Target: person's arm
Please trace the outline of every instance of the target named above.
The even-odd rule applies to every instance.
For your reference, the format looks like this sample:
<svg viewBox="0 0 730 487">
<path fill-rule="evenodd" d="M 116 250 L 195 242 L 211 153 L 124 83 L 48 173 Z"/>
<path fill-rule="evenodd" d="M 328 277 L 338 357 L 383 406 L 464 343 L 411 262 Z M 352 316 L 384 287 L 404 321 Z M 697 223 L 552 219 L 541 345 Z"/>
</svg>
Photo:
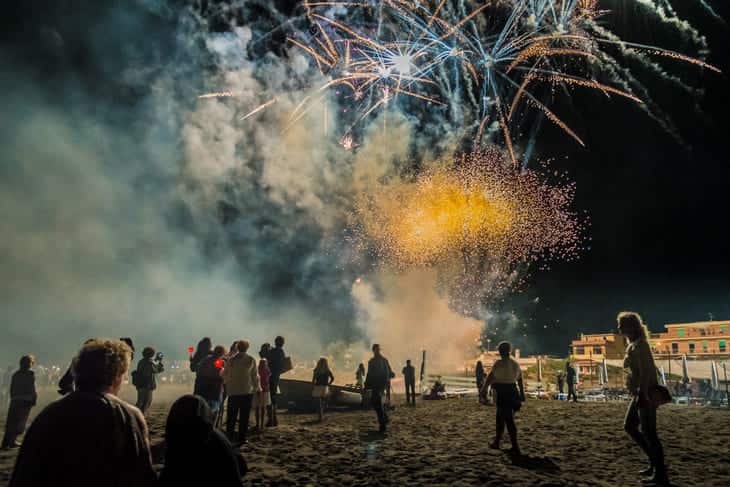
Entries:
<svg viewBox="0 0 730 487">
<path fill-rule="evenodd" d="M 335 379 L 333 374 L 330 369 L 330 371 L 328 371 L 329 377 L 329 381 L 328 385 L 330 385 L 334 382 L 334 378 Z"/>
<path fill-rule="evenodd" d="M 493 367 L 491 371 L 490 369 L 490 372 L 484 382 L 484 386 L 485 388 L 493 384 L 495 379 L 494 378 L 494 374 L 493 369 L 494 371 Z"/>
<path fill-rule="evenodd" d="M 252 364 L 251 370 L 251 374 L 250 378 L 254 387 L 254 391 L 258 391 L 257 392 L 261 390 L 260 385 L 257 365 L 256 360 L 252 358 L 253 366 Z"/>
<path fill-rule="evenodd" d="M 316 370 L 317 369 L 313 370 L 312 380 L 312 384 L 313 386 L 316 385 L 316 377 L 317 375 Z"/>
<path fill-rule="evenodd" d="M 525 396 L 523 380 L 521 373 L 520 374 L 517 381 L 519 389 L 521 402 L 522 401 L 523 403 L 525 400 Z"/>
<path fill-rule="evenodd" d="M 33 372 L 31 372 L 30 389 L 32 400 L 32 404 L 34 407 L 37 403 L 37 392 L 35 384 L 35 376 Z"/>
<path fill-rule="evenodd" d="M 649 387 L 652 381 L 651 380 L 652 374 L 655 374 L 655 370 L 653 358 L 648 344 L 645 340 L 641 340 L 636 350 L 639 364 L 639 401 L 645 404 L 649 404 Z"/>
</svg>

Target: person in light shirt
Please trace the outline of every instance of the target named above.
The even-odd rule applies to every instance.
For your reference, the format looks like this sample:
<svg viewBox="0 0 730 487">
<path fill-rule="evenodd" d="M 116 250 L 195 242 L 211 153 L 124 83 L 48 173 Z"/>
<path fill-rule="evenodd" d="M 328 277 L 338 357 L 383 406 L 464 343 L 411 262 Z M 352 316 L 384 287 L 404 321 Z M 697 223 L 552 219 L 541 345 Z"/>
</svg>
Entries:
<svg viewBox="0 0 730 487">
<path fill-rule="evenodd" d="M 520 451 L 517 440 L 517 430 L 514 420 L 514 412 L 518 411 L 525 399 L 521 370 L 517 361 L 510 357 L 511 347 L 510 342 L 501 342 L 498 346 L 500 357 L 493 365 L 491 370 L 484 383 L 485 388 L 491 385 L 496 397 L 496 436 L 489 448 L 498 449 L 506 426 L 510 437 L 513 452 L 519 455 Z"/>
</svg>

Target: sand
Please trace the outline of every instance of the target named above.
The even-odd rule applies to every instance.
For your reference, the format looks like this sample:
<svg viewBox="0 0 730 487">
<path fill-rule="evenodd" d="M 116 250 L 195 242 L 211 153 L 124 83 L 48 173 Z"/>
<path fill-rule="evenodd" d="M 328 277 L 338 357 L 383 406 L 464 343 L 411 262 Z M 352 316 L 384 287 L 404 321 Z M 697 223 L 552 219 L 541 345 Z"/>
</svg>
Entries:
<svg viewBox="0 0 730 487">
<path fill-rule="evenodd" d="M 640 485 L 636 472 L 645 466 L 644 457 L 621 430 L 625 403 L 570 403 L 529 400 L 517 416 L 523 457 L 517 458 L 507 453 L 508 441 L 503 445 L 504 451 L 489 450 L 488 445 L 494 434 L 494 409 L 470 398 L 420 402 L 416 408 L 405 407 L 402 398 L 396 398 L 397 408 L 392 412 L 390 430 L 386 435 L 379 435 L 374 413 L 370 411 L 330 412 L 321 424 L 308 414 L 280 414 L 280 426 L 251 436 L 251 441 L 242 448 L 250 469 L 245 481 L 247 485 L 371 485 L 375 484 L 422 485 L 577 485 Z M 658 417 L 659 433 L 664 442 L 671 477 L 675 485 L 730 486 L 730 411 L 696 407 L 670 405 L 661 408 Z M 149 422 L 153 446 L 161 443 L 169 400 L 162 396 L 151 408 Z M 16 452 L 0 452 L 0 485 L 7 485 Z"/>
</svg>

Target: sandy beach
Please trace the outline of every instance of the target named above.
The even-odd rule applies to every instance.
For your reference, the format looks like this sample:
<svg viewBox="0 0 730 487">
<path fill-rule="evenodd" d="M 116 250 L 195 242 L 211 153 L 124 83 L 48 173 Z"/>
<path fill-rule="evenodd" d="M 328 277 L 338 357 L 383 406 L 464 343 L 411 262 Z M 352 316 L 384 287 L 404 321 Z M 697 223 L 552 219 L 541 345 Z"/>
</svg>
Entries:
<svg viewBox="0 0 730 487">
<path fill-rule="evenodd" d="M 320 425 L 309 414 L 280 414 L 280 427 L 255 434 L 243 449 L 250 469 L 245 479 L 247 485 L 523 485 L 528 486 L 577 485 L 641 485 L 635 472 L 644 466 L 643 457 L 621 429 L 625 403 L 568 403 L 531 400 L 525 404 L 517 419 L 523 453 L 521 458 L 511 457 L 507 451 L 489 450 L 488 445 L 494 433 L 494 408 L 477 404 L 472 398 L 440 401 L 421 401 L 416 408 L 406 407 L 398 396 L 389 431 L 385 436 L 378 433 L 373 411 L 331 412 Z M 665 446 L 671 477 L 675 485 L 730 486 L 730 411 L 686 406 L 663 406 L 658 415 L 659 432 Z M 163 441 L 164 425 L 170 402 L 162 396 L 153 406 L 149 416 L 151 439 L 155 452 Z M 16 452 L 0 452 L 0 486 L 8 483 Z"/>
</svg>

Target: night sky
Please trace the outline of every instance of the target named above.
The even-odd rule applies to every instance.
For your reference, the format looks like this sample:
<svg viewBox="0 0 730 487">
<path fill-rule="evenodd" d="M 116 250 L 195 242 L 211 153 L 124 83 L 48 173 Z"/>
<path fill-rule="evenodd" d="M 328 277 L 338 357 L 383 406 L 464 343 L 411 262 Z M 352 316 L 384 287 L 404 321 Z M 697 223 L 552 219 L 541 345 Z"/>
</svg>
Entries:
<svg viewBox="0 0 730 487">
<path fill-rule="evenodd" d="M 603 332 L 614 328 L 616 312 L 626 309 L 639 311 L 652 331 L 662 330 L 665 323 L 709 320 L 730 319 L 730 230 L 728 221 L 730 168 L 727 149 L 727 117 L 730 112 L 729 84 L 727 74 L 700 73 L 700 86 L 707 88 L 698 113 L 687 100 L 672 91 L 662 92 L 658 98 L 679 128 L 685 143 L 680 143 L 629 103 L 618 100 L 607 102 L 598 95 L 573 99 L 572 122 L 586 138 L 587 149 L 578 148 L 558 133 L 553 137 L 543 136 L 542 156 L 555 157 L 555 165 L 567 169 L 577 184 L 577 208 L 588 210 L 592 224 L 590 248 L 578 262 L 554 266 L 553 271 L 535 276 L 533 288 L 526 292 L 531 297 L 540 296 L 539 305 L 521 303 L 520 308 L 533 318 L 530 327 L 538 331 L 547 324 L 549 328 L 557 327 L 557 332 L 541 336 L 541 342 L 555 352 L 565 353 L 571 334 L 582 332 Z M 726 47 L 730 41 L 727 25 L 696 12 L 687 12 L 688 17 L 706 34 L 712 53 L 707 60 L 728 73 L 730 66 Z M 661 45 L 672 41 L 650 31 L 642 33 L 642 41 Z M 725 19 L 730 18 L 730 9 L 725 2 L 711 2 Z M 627 33 L 627 39 L 636 38 L 636 31 Z"/>
<path fill-rule="evenodd" d="M 571 100 L 560 100 L 555 108 L 587 143 L 583 149 L 562 132 L 544 123 L 536 156 L 553 160 L 553 167 L 566 170 L 577 185 L 576 209 L 589 215 L 591 223 L 588 247 L 577 262 L 554 265 L 549 272 L 535 272 L 526 288 L 505 305 L 504 311 L 514 310 L 528 325 L 522 346 L 529 350 L 538 350 L 550 353 L 566 353 L 570 339 L 579 332 L 600 332 L 615 328 L 615 314 L 624 309 L 639 311 L 654 332 L 661 330 L 664 323 L 730 318 L 730 236 L 728 212 L 730 170 L 726 118 L 730 112 L 729 77 L 676 63 L 676 73 L 707 90 L 697 110 L 689 99 L 665 86 L 653 87 L 652 92 L 677 126 L 681 143 L 630 102 L 617 97 L 607 100 L 594 91 L 573 93 Z M 44 2 L 20 2 L 5 15 L 4 41 L 11 41 L 2 58 L 37 80 L 40 91 L 50 94 L 72 76 L 74 82 L 88 88 L 91 95 L 112 96 L 116 103 L 131 103 L 141 95 L 123 85 L 116 76 L 129 58 L 128 45 L 110 38 L 108 44 L 90 46 L 87 38 L 103 2 L 89 2 L 84 15 L 69 16 L 64 2 L 56 3 L 56 10 L 44 10 Z M 730 27 L 698 8 L 684 10 L 678 5 L 692 2 L 674 2 L 679 14 L 700 29 L 707 39 L 711 53 L 707 61 L 730 74 Z M 138 25 L 128 28 L 130 45 L 155 44 L 150 61 L 173 44 L 172 29 L 151 20 L 145 40 L 134 36 Z M 52 64 L 57 57 L 42 47 L 30 48 L 22 44 L 44 37 L 44 26 L 62 26 L 68 54 L 62 66 Z M 640 21 L 624 18 L 626 39 L 673 48 L 672 39 L 644 27 Z M 723 18 L 730 19 L 730 4 L 719 0 L 710 3 Z M 104 63 L 96 61 L 100 49 L 107 49 Z"/>
</svg>

